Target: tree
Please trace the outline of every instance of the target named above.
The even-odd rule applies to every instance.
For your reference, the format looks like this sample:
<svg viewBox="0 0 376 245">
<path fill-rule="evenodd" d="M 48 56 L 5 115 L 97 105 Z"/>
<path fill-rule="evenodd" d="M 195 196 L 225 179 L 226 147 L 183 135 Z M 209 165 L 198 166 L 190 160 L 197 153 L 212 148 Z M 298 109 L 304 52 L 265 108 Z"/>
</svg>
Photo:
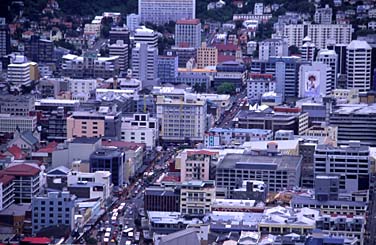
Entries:
<svg viewBox="0 0 376 245">
<path fill-rule="evenodd" d="M 235 94 L 235 91 L 236 89 L 234 85 L 230 83 L 226 82 L 224 84 L 223 82 L 220 86 L 219 85 L 217 89 L 217 93 L 222 94 Z"/>
<path fill-rule="evenodd" d="M 195 83 L 193 86 L 194 91 L 198 93 L 202 93 L 206 92 L 206 84 L 202 83 Z"/>
<path fill-rule="evenodd" d="M 86 239 L 86 244 L 89 245 L 96 245 L 98 242 L 98 240 L 92 237 L 88 237 L 90 238 Z"/>
</svg>

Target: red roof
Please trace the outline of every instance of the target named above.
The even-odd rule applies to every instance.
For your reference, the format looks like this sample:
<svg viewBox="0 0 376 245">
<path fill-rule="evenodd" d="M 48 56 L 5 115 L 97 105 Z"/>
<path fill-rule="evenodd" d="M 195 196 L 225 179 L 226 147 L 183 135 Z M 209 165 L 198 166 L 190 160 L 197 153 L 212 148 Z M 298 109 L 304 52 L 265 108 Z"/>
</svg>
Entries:
<svg viewBox="0 0 376 245">
<path fill-rule="evenodd" d="M 7 185 L 8 184 L 13 180 L 16 178 L 14 176 L 6 175 L 2 175 L 0 172 L 0 183 L 3 183 L 3 185 Z"/>
<path fill-rule="evenodd" d="M 132 150 L 135 150 L 140 147 L 144 147 L 146 145 L 139 143 L 130 142 L 118 141 L 114 141 L 102 140 L 102 145 L 105 146 L 112 146 L 120 148 L 124 148 Z"/>
<path fill-rule="evenodd" d="M 211 155 L 216 155 L 219 153 L 217 152 L 204 150 L 201 150 L 197 151 L 187 151 L 187 155 L 189 156 L 194 155 L 208 155 L 213 156 Z"/>
<path fill-rule="evenodd" d="M 50 239 L 46 237 L 27 237 L 23 239 L 22 242 L 27 242 L 31 244 L 47 244 L 51 243 L 51 239 Z"/>
<path fill-rule="evenodd" d="M 26 157 L 26 153 L 25 153 L 16 145 L 14 145 L 12 146 L 7 149 L 8 152 L 14 156 L 15 160 L 19 160 L 27 158 Z"/>
<path fill-rule="evenodd" d="M 286 107 L 274 107 L 274 111 L 277 112 L 295 113 L 301 112 L 301 108 L 296 107 L 292 108 Z"/>
<path fill-rule="evenodd" d="M 40 169 L 27 164 L 18 164 L 4 169 L 3 172 L 3 173 L 7 175 L 18 176 L 34 176 L 40 173 Z"/>
<path fill-rule="evenodd" d="M 234 55 L 222 55 L 218 54 L 217 62 L 220 63 L 226 62 L 229 61 L 234 61 L 236 60 L 236 56 Z"/>
<path fill-rule="evenodd" d="M 180 176 L 176 176 L 166 175 L 167 176 L 163 177 L 162 181 L 171 182 L 180 182 Z"/>
<path fill-rule="evenodd" d="M 218 52 L 225 51 L 236 51 L 238 50 L 238 46 L 230 43 L 226 44 L 219 43 L 221 44 L 214 44 L 213 46 L 217 48 L 218 50 Z"/>
<path fill-rule="evenodd" d="M 177 19 L 176 24 L 189 25 L 197 25 L 201 22 L 200 21 L 199 19 L 190 19 L 188 20 L 178 20 Z"/>
<path fill-rule="evenodd" d="M 58 143 L 54 141 L 52 142 L 51 142 L 46 146 L 42 148 L 37 151 L 38 152 L 52 153 L 56 148 L 58 144 Z"/>
</svg>

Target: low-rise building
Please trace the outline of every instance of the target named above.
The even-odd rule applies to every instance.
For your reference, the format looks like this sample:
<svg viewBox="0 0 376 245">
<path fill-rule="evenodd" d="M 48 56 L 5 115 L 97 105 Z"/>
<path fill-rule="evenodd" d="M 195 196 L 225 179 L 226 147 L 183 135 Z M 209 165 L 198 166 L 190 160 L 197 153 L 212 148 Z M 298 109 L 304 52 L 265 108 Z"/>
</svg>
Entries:
<svg viewBox="0 0 376 245">
<path fill-rule="evenodd" d="M 166 187 L 160 186 L 152 186 L 145 189 L 144 203 L 144 207 L 145 211 L 154 211 L 175 212 L 180 212 L 180 188 Z"/>
<path fill-rule="evenodd" d="M 276 88 L 276 82 L 272 75 L 270 74 L 258 74 L 252 73 L 254 74 L 250 74 L 248 79 L 247 80 L 247 97 L 249 101 L 257 101 L 261 100 L 262 95 L 268 92 L 274 92 Z"/>
<path fill-rule="evenodd" d="M 5 133 L 14 133 L 17 129 L 22 132 L 27 131 L 32 131 L 36 128 L 37 122 L 37 117 L 35 116 L 17 116 L 9 114 L 0 114 L 0 132 Z"/>
</svg>

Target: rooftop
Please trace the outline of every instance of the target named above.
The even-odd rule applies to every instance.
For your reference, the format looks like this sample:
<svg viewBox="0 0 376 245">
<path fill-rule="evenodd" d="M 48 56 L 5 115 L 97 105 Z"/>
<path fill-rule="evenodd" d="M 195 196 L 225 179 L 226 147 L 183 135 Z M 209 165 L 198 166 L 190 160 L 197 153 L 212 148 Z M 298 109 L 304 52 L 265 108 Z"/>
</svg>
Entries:
<svg viewBox="0 0 376 245">
<path fill-rule="evenodd" d="M 177 19 L 176 24 L 185 25 L 196 25 L 200 23 L 200 20 L 198 19 L 190 19 L 188 20 L 178 20 Z"/>
<path fill-rule="evenodd" d="M 71 142 L 71 143 L 82 144 L 94 144 L 98 142 L 99 140 L 100 142 L 100 138 L 92 137 L 76 137 L 78 138 L 74 138 Z"/>
<path fill-rule="evenodd" d="M 6 168 L 0 172 L 0 174 L 2 173 L 7 175 L 18 176 L 34 176 L 40 173 L 40 169 L 37 168 L 27 164 L 21 163 L 23 164 L 19 164 Z"/>
<path fill-rule="evenodd" d="M 13 204 L 6 209 L 0 211 L 0 215 L 13 215 L 20 216 L 24 215 L 26 211 L 31 211 L 31 204 L 29 203 L 26 203 L 22 204 Z"/>
<path fill-rule="evenodd" d="M 211 133 L 248 133 L 260 135 L 269 134 L 273 133 L 272 132 L 272 130 L 257 129 L 253 129 L 235 128 L 212 128 L 208 131 Z"/>
<path fill-rule="evenodd" d="M 319 201 L 308 196 L 306 196 L 294 195 L 291 201 L 292 205 L 296 204 L 311 205 L 317 205 L 336 206 L 340 206 L 359 207 L 365 209 L 367 208 L 367 204 L 364 202 L 356 201 L 336 200 L 323 201 Z"/>
</svg>

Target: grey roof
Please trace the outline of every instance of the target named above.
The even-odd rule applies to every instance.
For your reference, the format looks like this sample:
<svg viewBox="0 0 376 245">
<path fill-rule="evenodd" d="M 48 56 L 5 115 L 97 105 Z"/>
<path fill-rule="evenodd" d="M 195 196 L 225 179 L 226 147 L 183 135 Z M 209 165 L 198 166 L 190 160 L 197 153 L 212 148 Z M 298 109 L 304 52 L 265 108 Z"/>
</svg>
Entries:
<svg viewBox="0 0 376 245">
<path fill-rule="evenodd" d="M 48 175 L 61 175 L 66 176 L 70 171 L 70 169 L 64 166 L 61 166 L 54 168 L 48 171 L 47 174 Z"/>
<path fill-rule="evenodd" d="M 218 169 L 226 168 L 231 169 L 249 169 L 272 170 L 289 170 L 287 169 L 295 170 L 300 163 L 303 156 L 282 155 L 272 156 L 260 156 L 248 154 L 238 154 L 234 153 L 232 154 L 227 154 L 218 165 Z"/>
<path fill-rule="evenodd" d="M 337 147 L 330 145 L 325 144 L 321 144 L 317 145 L 316 149 L 319 150 L 326 150 L 338 152 L 359 152 L 364 151 L 362 152 L 367 152 L 369 151 L 369 147 L 365 145 L 361 145 L 360 142 L 358 146 L 348 145 L 350 146 Z"/>
<path fill-rule="evenodd" d="M 183 245 L 200 245 L 200 242 L 198 236 L 194 228 L 189 228 L 187 229 L 172 233 L 168 235 L 161 237 L 159 244 L 162 245 L 178 245 L 176 244 Z"/>
<path fill-rule="evenodd" d="M 37 138 L 35 137 L 31 131 L 25 131 L 21 134 L 21 138 L 31 145 L 34 145 L 38 143 L 39 142 Z"/>
<path fill-rule="evenodd" d="M 102 139 L 95 137 L 78 137 L 73 139 L 72 143 L 87 144 L 94 144 L 100 140 Z"/>
<path fill-rule="evenodd" d="M 304 196 L 293 196 L 292 201 L 291 199 L 291 204 L 294 205 L 300 204 L 305 205 L 319 205 L 338 206 L 347 206 L 364 207 L 362 208 L 366 207 L 366 202 L 354 201 L 339 200 L 319 201 L 310 197 Z"/>
</svg>

